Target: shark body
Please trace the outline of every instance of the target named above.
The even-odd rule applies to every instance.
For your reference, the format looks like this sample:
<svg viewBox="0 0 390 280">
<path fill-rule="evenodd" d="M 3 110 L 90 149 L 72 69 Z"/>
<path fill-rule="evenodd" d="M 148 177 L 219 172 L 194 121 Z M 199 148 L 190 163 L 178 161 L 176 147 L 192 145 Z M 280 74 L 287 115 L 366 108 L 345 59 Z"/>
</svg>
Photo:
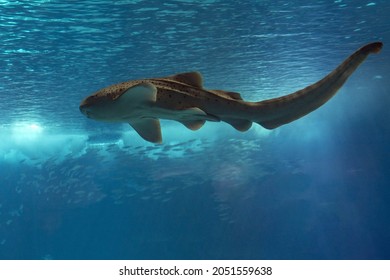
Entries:
<svg viewBox="0 0 390 280">
<path fill-rule="evenodd" d="M 198 72 L 189 72 L 166 77 L 136 80 L 116 84 L 102 89 L 83 100 L 80 105 L 80 111 L 88 117 L 99 121 L 114 122 L 125 122 L 130 124 L 143 139 L 155 143 L 161 143 L 162 139 L 159 119 L 174 120 L 180 122 L 188 128 L 194 130 L 200 129 L 207 120 L 215 122 L 222 121 L 227 122 L 239 131 L 247 131 L 254 121 L 267 129 L 272 129 L 300 118 L 316 109 L 328 101 L 339 89 L 369 54 L 379 52 L 383 45 L 380 41 L 363 46 L 351 55 L 329 74 L 317 82 L 303 89 L 285 96 L 257 102 L 247 102 L 242 99 L 239 93 L 219 90 L 211 90 L 203 88 L 202 75 Z"/>
</svg>

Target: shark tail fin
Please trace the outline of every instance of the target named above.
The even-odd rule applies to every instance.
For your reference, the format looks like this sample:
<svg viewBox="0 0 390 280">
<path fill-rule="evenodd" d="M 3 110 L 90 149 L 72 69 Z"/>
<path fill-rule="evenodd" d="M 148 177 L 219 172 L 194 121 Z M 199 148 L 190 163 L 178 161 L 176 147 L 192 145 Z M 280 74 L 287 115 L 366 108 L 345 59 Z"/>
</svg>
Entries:
<svg viewBox="0 0 390 280">
<path fill-rule="evenodd" d="M 254 121 L 258 123 L 262 126 L 268 129 L 273 129 L 298 119 L 315 110 L 324 104 L 332 97 L 333 97 L 350 76 L 367 57 L 370 53 L 379 53 L 383 45 L 381 42 L 375 42 L 363 46 L 345 60 L 335 69 L 321 80 L 305 88 L 291 94 L 277 98 L 262 101 L 253 104 L 257 112 L 261 112 Z"/>
</svg>

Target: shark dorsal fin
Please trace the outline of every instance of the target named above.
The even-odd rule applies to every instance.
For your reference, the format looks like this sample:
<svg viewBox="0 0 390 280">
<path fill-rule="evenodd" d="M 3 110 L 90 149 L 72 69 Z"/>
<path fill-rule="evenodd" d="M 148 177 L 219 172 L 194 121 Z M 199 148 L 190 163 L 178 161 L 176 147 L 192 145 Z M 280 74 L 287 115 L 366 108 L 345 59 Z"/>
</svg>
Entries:
<svg viewBox="0 0 390 280">
<path fill-rule="evenodd" d="M 203 81 L 202 76 L 199 72 L 195 71 L 196 72 L 192 72 L 180 73 L 166 78 L 179 82 L 189 85 L 199 88 L 203 88 Z"/>
<path fill-rule="evenodd" d="M 220 90 L 209 90 L 212 92 L 220 96 L 231 99 L 236 100 L 243 100 L 240 94 L 236 92 L 231 92 Z"/>
<path fill-rule="evenodd" d="M 155 143 L 162 143 L 161 129 L 159 120 L 158 119 L 150 118 L 142 118 L 137 120 L 136 120 L 129 122 L 129 123 L 143 139 Z"/>
</svg>

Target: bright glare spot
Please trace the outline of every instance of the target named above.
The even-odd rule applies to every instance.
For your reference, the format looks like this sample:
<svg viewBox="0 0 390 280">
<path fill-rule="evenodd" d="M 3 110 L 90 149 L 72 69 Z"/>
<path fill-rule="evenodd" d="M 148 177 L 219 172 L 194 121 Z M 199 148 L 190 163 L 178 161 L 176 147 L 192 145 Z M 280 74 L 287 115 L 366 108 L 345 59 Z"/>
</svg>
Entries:
<svg viewBox="0 0 390 280">
<path fill-rule="evenodd" d="M 42 127 L 38 124 L 34 123 L 30 124 L 26 123 L 17 123 L 12 126 L 12 135 L 14 139 L 18 141 L 33 140 L 37 139 L 42 133 L 43 131 L 43 127 Z"/>
<path fill-rule="evenodd" d="M 42 127 L 36 124 L 32 124 L 27 127 L 32 131 L 30 132 L 33 132 L 40 133 L 43 129 Z"/>
<path fill-rule="evenodd" d="M 37 164 L 37 161 L 43 161 L 54 157 L 59 161 L 70 155 L 77 156 L 84 153 L 88 136 L 81 134 L 66 133 L 59 131 L 52 132 L 54 131 L 49 127 L 44 127 L 38 123 L 16 122 L 6 126 L 0 126 L 0 135 L 5 135 L 6 137 L 0 141 L 0 161 L 13 162 L 24 162 L 28 164 Z"/>
</svg>

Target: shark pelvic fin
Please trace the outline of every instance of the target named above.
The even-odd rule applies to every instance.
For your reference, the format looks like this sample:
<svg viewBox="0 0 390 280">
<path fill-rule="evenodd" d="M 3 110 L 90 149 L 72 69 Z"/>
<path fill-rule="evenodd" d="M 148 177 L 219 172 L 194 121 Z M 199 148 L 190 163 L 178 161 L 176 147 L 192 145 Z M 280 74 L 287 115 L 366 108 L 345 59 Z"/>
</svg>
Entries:
<svg viewBox="0 0 390 280">
<path fill-rule="evenodd" d="M 196 107 L 191 107 L 193 108 L 182 109 L 184 110 L 178 110 L 177 113 L 180 116 L 181 122 L 185 123 L 183 122 L 190 120 L 190 121 L 197 120 L 204 120 L 218 122 L 221 120 L 218 117 L 208 114 L 202 110 Z"/>
<path fill-rule="evenodd" d="M 203 88 L 203 82 L 202 75 L 198 72 L 194 71 L 196 72 L 191 72 L 181 73 L 171 76 L 165 78 L 172 80 L 189 85 L 199 88 Z"/>
<path fill-rule="evenodd" d="M 197 120 L 193 121 L 182 121 L 180 122 L 188 128 L 192 130 L 197 130 L 199 129 L 203 126 L 206 121 L 204 120 Z"/>
<path fill-rule="evenodd" d="M 129 122 L 129 123 L 143 139 L 155 143 L 162 143 L 162 139 L 160 123 L 158 119 L 150 118 L 141 118 L 143 119 L 139 119 L 132 121 Z"/>
<path fill-rule="evenodd" d="M 223 97 L 235 100 L 243 100 L 240 94 L 235 92 L 229 92 L 221 90 L 211 90 L 209 91 Z"/>
<path fill-rule="evenodd" d="M 223 119 L 223 121 L 228 123 L 232 126 L 237 130 L 242 132 L 246 131 L 250 129 L 252 125 L 252 122 L 248 120 L 238 119 Z"/>
</svg>

